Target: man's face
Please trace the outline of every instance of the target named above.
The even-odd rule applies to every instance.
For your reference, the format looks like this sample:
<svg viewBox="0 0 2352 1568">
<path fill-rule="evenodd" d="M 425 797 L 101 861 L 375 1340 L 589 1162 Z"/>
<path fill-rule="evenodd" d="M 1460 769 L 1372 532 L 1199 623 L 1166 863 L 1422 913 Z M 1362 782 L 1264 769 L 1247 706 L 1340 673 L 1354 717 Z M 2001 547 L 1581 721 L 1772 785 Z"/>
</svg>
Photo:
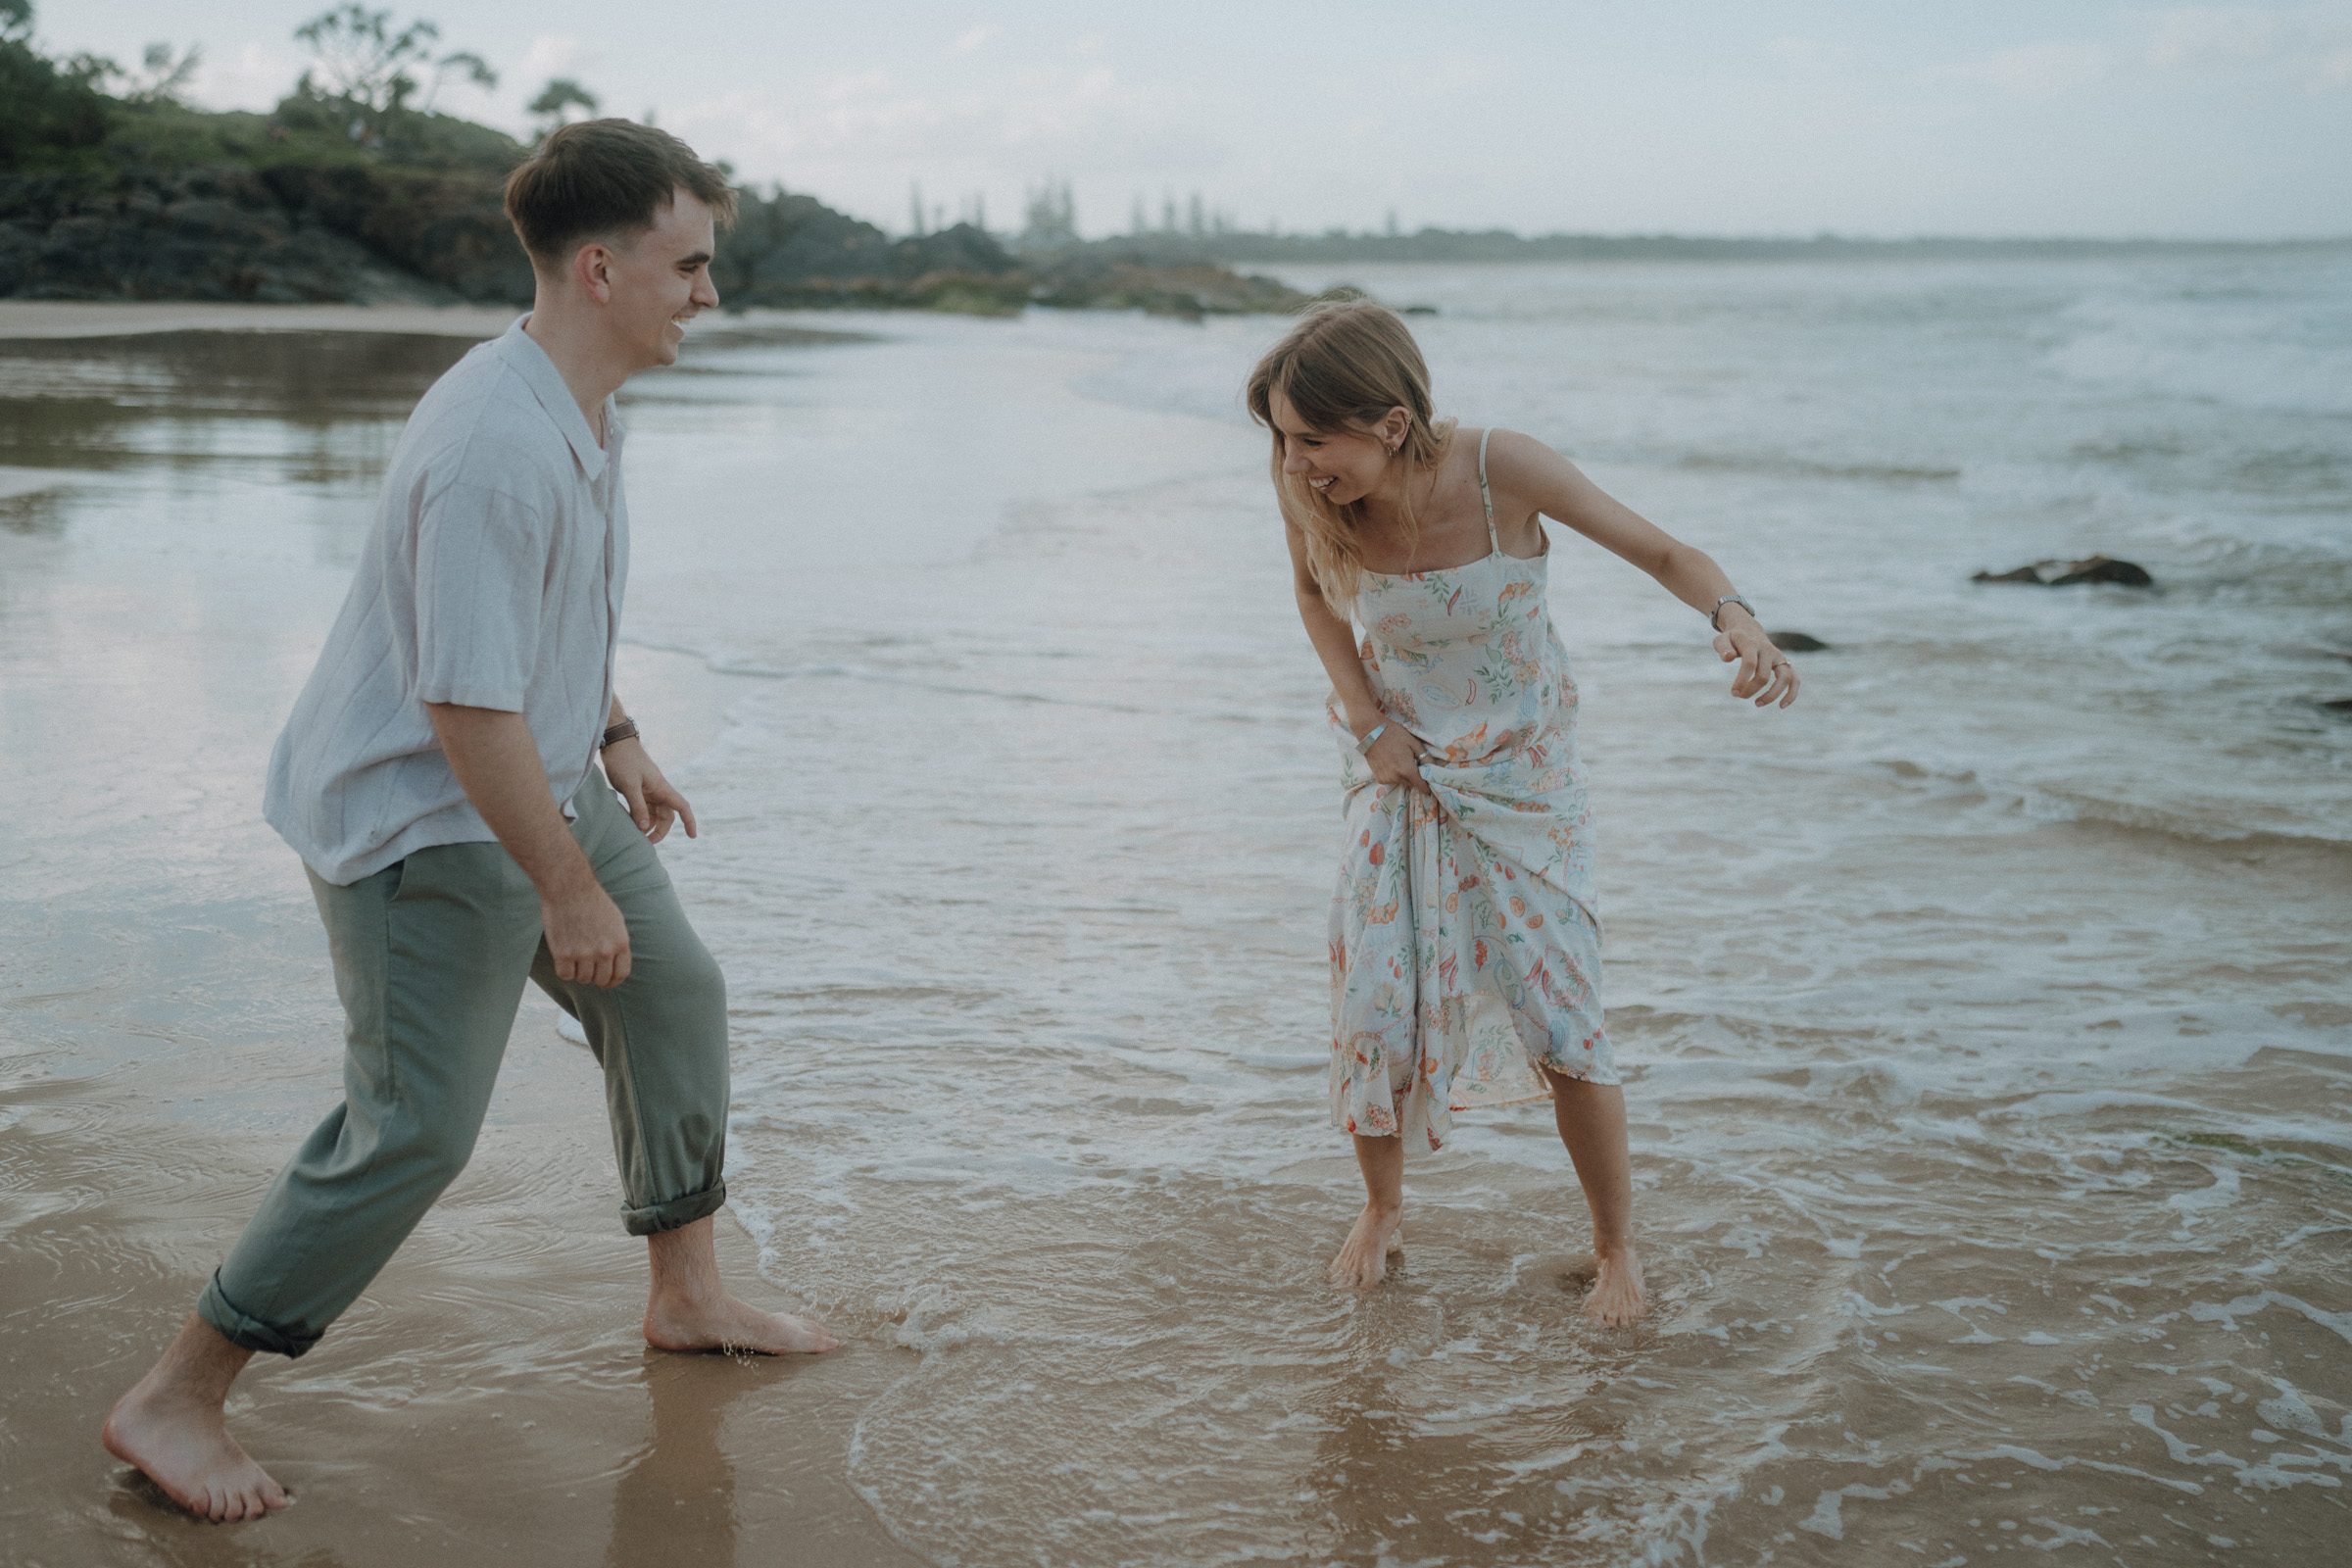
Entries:
<svg viewBox="0 0 2352 1568">
<path fill-rule="evenodd" d="M 607 322 L 617 343 L 629 353 L 633 369 L 675 364 L 687 320 L 720 302 L 708 271 L 714 245 L 714 222 L 709 206 L 683 188 L 677 188 L 668 207 L 658 210 L 656 225 L 610 250 Z"/>
</svg>

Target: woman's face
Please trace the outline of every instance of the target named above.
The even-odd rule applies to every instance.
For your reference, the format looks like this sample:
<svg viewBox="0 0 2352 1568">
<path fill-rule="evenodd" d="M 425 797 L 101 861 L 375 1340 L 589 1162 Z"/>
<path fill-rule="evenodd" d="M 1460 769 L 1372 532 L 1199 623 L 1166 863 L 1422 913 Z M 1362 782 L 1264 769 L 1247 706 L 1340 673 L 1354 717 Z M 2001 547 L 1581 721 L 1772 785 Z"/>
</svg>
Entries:
<svg viewBox="0 0 2352 1568">
<path fill-rule="evenodd" d="M 1300 417 L 1281 390 L 1274 389 L 1269 399 L 1269 413 L 1275 429 L 1283 441 L 1283 472 L 1293 480 L 1310 486 L 1334 506 L 1345 506 L 1362 499 L 1381 483 L 1390 468 L 1394 447 L 1409 426 L 1409 417 L 1402 408 L 1392 409 L 1374 430 L 1313 430 Z"/>
</svg>

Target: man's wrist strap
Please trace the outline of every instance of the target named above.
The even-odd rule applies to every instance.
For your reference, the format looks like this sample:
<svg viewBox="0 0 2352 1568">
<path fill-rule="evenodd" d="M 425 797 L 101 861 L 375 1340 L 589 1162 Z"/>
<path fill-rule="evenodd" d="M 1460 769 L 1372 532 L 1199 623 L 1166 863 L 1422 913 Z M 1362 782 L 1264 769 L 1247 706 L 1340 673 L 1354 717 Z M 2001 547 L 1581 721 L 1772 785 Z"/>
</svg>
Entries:
<svg viewBox="0 0 2352 1568">
<path fill-rule="evenodd" d="M 625 719 L 604 730 L 599 750 L 607 749 L 620 741 L 638 737 L 640 732 L 636 723 L 633 719 Z"/>
</svg>

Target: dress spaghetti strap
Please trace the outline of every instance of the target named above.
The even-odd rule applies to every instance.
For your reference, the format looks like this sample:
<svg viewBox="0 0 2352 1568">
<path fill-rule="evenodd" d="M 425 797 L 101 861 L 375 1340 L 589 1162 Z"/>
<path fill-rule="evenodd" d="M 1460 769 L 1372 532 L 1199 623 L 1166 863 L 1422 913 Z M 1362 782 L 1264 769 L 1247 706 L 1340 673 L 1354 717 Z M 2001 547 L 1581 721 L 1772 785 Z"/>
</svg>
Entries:
<svg viewBox="0 0 2352 1568">
<path fill-rule="evenodd" d="M 1491 553 L 1499 552 L 1499 545 L 1495 530 L 1487 471 L 1487 447 L 1492 434 L 1492 426 L 1482 432 L 1478 461 L 1478 477 L 1485 517 L 1489 533 Z"/>
</svg>

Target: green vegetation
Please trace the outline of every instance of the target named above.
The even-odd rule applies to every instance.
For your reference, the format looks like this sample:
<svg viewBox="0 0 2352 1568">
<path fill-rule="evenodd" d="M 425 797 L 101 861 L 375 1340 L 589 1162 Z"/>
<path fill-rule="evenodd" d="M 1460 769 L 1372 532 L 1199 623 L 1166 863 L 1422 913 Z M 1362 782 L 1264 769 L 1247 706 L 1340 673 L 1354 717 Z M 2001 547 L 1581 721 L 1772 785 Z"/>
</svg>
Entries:
<svg viewBox="0 0 2352 1568">
<path fill-rule="evenodd" d="M 502 213 L 503 178 L 529 149 L 506 133 L 433 109 L 445 84 L 495 85 L 498 76 L 476 53 L 443 49 L 438 25 L 353 4 L 324 12 L 295 30 L 314 62 L 270 114 L 200 112 L 178 101 L 197 55 L 154 44 L 136 72 L 100 59 L 50 60 L 33 46 L 31 0 L 0 0 L 0 298 L 529 303 L 531 269 Z M 1299 297 L 1272 282 L 1195 263 L 1168 270 L 1101 259 L 1074 245 L 1017 259 L 982 227 L 966 222 L 896 240 L 808 195 L 744 190 L 739 224 L 721 237 L 712 272 L 729 306 L 919 308 L 977 315 L 1012 315 L 1033 303 L 1181 315 L 1290 308 Z M 543 135 L 599 102 L 579 81 L 554 79 L 529 106 Z"/>
<path fill-rule="evenodd" d="M 30 40 L 33 16 L 30 0 L 0 0 L 0 168 L 35 167 L 50 163 L 92 159 L 111 126 L 110 101 L 100 89 L 115 70 L 112 63 L 88 55 L 58 63 L 36 52 Z"/>
</svg>

